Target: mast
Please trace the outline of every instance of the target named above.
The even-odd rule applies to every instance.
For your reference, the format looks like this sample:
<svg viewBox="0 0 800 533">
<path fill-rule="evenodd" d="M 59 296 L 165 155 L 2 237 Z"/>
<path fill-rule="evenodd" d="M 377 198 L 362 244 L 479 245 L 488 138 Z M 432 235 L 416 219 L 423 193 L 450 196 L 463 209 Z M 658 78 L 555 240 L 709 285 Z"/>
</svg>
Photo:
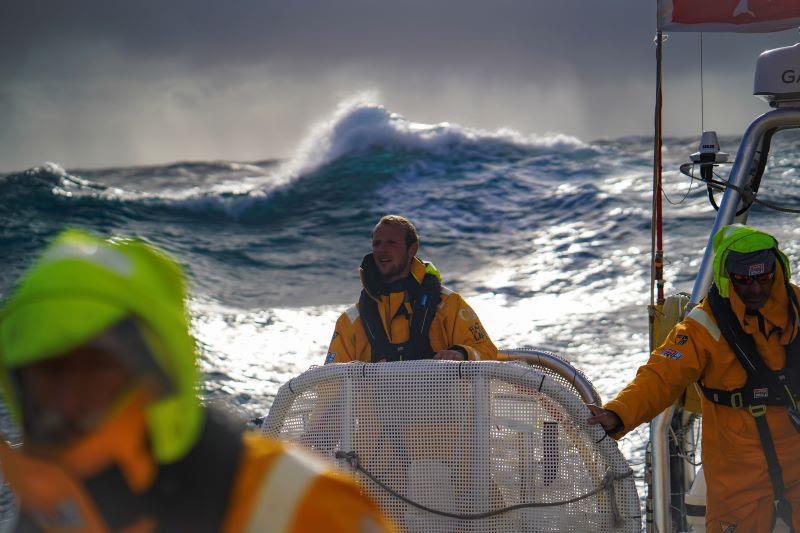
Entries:
<svg viewBox="0 0 800 533">
<path fill-rule="evenodd" d="M 657 305 L 664 303 L 664 290 L 663 267 L 664 260 L 663 243 L 663 223 L 662 206 L 663 202 L 662 179 L 662 60 L 663 35 L 660 30 L 656 36 L 656 95 L 654 115 L 654 142 L 653 165 L 653 203 L 651 228 L 651 260 L 652 264 L 651 273 L 651 311 L 650 322 L 652 326 L 654 316 L 652 310 Z"/>
</svg>

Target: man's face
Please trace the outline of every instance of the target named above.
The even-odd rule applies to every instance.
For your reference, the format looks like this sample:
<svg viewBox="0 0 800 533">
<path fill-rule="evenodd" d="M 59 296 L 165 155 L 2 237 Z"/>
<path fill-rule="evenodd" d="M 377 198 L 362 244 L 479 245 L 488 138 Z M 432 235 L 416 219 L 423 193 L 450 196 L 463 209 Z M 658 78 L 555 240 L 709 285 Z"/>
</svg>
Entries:
<svg viewBox="0 0 800 533">
<path fill-rule="evenodd" d="M 748 310 L 755 311 L 763 307 L 769 298 L 772 286 L 774 282 L 774 271 L 757 276 L 743 276 L 735 274 L 729 274 L 731 285 Z"/>
<path fill-rule="evenodd" d="M 384 282 L 388 283 L 404 278 L 408 275 L 411 262 L 418 249 L 418 243 L 407 246 L 405 240 L 405 229 L 397 225 L 384 223 L 377 226 L 373 233 L 372 244 L 372 251 L 375 262 Z"/>
<path fill-rule="evenodd" d="M 25 415 L 33 418 L 30 422 L 37 430 L 31 432 L 34 438 L 41 438 L 47 441 L 66 443 L 84 436 L 96 427 L 132 385 L 134 380 L 131 370 L 116 358 L 105 352 L 89 347 L 80 347 L 63 356 L 37 362 L 20 368 L 21 391 L 31 411 Z"/>
</svg>

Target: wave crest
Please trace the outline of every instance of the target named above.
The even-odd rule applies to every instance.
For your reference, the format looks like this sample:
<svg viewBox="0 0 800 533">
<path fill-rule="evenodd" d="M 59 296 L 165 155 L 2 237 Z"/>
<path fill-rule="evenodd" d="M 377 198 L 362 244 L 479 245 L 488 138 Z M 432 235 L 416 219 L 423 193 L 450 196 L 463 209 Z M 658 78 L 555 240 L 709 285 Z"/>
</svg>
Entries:
<svg viewBox="0 0 800 533">
<path fill-rule="evenodd" d="M 237 221 L 266 220 L 276 217 L 291 217 L 312 207 L 355 205 L 377 188 L 390 182 L 441 187 L 445 182 L 433 183 L 440 178 L 448 179 L 447 186 L 456 185 L 452 180 L 487 172 L 481 180 L 489 196 L 504 193 L 491 178 L 488 167 L 518 162 L 517 168 L 507 167 L 506 178 L 514 180 L 515 173 L 527 172 L 565 154 L 597 155 L 601 150 L 572 136 L 560 134 L 546 136 L 524 135 L 506 127 L 492 131 L 466 127 L 451 123 L 427 124 L 413 122 L 363 96 L 342 103 L 329 119 L 316 125 L 299 145 L 295 155 L 283 163 L 254 164 L 217 162 L 199 163 L 180 163 L 159 167 L 143 167 L 87 172 L 88 177 L 117 184 L 109 186 L 70 174 L 56 163 L 48 163 L 0 179 L 0 192 L 7 204 L 21 198 L 27 203 L 40 206 L 52 204 L 54 197 L 61 201 L 80 201 L 111 210 L 124 209 L 127 217 L 130 213 L 163 215 L 165 211 L 179 217 L 231 219 Z"/>
<path fill-rule="evenodd" d="M 596 151 L 592 146 L 573 136 L 561 134 L 543 136 L 522 134 L 510 128 L 500 128 L 493 131 L 466 127 L 452 123 L 426 124 L 409 121 L 404 117 L 370 101 L 369 95 L 361 95 L 342 103 L 328 120 L 318 123 L 300 144 L 296 152 L 284 166 L 281 173 L 288 176 L 295 176 L 312 172 L 345 156 L 362 153 L 378 148 L 393 151 L 418 151 L 439 157 L 456 158 L 466 155 L 474 156 L 480 153 L 486 156 L 499 155 L 507 156 L 509 151 L 517 150 L 526 155 L 535 155 L 544 152 L 560 153 L 567 151 Z"/>
</svg>

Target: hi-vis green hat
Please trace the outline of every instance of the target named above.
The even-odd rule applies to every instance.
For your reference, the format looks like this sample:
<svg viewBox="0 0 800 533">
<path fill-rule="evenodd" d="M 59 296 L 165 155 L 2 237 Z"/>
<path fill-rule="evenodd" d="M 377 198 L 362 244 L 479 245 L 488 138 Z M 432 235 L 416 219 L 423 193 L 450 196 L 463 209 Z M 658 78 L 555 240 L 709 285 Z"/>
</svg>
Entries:
<svg viewBox="0 0 800 533">
<path fill-rule="evenodd" d="M 751 227 L 739 224 L 733 224 L 721 228 L 714 236 L 712 244 L 715 255 L 713 263 L 714 281 L 721 297 L 729 297 L 729 275 L 725 267 L 727 259 L 731 252 L 738 254 L 749 254 L 766 250 L 773 250 L 781 262 L 786 282 L 790 280 L 791 271 L 787 257 L 778 247 L 778 241 L 772 236 L 764 232 Z"/>
<path fill-rule="evenodd" d="M 11 380 L 10 371 L 36 361 L 58 357 L 87 342 L 124 319 L 132 318 L 138 326 L 144 341 L 170 386 L 157 400 L 149 405 L 146 414 L 153 453 L 160 463 L 171 463 L 183 457 L 197 441 L 203 424 L 203 413 L 195 393 L 197 378 L 195 343 L 189 332 L 185 300 L 185 283 L 180 267 L 171 259 L 139 239 L 104 240 L 81 231 L 67 230 L 58 236 L 26 274 L 0 314 L 0 386 L 13 415 L 19 423 L 21 419 L 20 401 Z"/>
</svg>

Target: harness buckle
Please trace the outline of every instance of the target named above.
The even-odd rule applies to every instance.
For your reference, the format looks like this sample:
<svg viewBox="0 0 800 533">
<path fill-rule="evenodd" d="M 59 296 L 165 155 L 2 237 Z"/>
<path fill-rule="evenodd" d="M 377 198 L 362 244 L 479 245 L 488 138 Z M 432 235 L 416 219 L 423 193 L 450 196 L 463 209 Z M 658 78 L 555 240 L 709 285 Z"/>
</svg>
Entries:
<svg viewBox="0 0 800 533">
<path fill-rule="evenodd" d="M 743 402 L 743 397 L 741 392 L 737 392 L 731 395 L 731 406 L 734 408 L 739 408 L 743 407 L 744 403 Z"/>
<path fill-rule="evenodd" d="M 774 500 L 775 517 L 776 523 L 773 531 L 794 531 L 791 527 L 792 523 L 792 507 L 788 500 L 787 500 L 782 496 L 779 498 Z M 783 522 L 783 524 L 778 523 L 778 521 Z"/>
<path fill-rule="evenodd" d="M 748 406 L 749 413 L 754 417 L 759 417 L 763 416 L 766 412 L 767 408 L 766 404 L 760 404 L 754 405 L 752 404 Z"/>
</svg>

